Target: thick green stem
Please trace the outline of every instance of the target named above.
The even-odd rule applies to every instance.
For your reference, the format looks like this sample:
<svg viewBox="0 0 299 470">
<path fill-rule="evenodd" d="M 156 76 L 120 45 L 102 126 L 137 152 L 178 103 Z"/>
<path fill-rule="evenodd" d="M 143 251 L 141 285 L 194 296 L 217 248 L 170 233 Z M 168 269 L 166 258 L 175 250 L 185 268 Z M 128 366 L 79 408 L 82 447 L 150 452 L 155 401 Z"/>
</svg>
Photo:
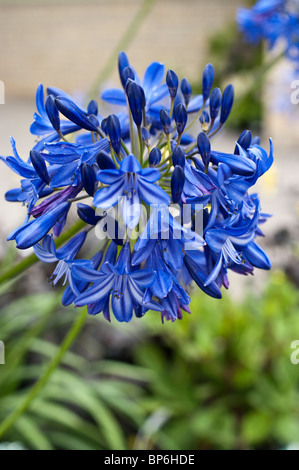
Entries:
<svg viewBox="0 0 299 470">
<path fill-rule="evenodd" d="M 38 380 L 24 399 L 0 425 L 0 438 L 8 431 L 15 422 L 29 407 L 38 394 L 46 384 L 65 354 L 81 331 L 86 320 L 87 313 L 85 308 L 80 311 L 80 312 L 66 336 L 59 349 L 53 358 L 46 367 L 44 371 Z"/>
<path fill-rule="evenodd" d="M 3 272 L 0 276 L 0 285 L 5 282 L 12 279 L 21 274 L 34 264 L 39 261 L 35 254 L 33 253 L 21 261 L 16 265 L 10 268 Z M 59 237 L 57 239 L 55 242 L 56 247 L 60 247 L 60 246 L 71 238 L 87 225 L 82 221 L 80 220 L 76 223 L 68 230 Z"/>
</svg>

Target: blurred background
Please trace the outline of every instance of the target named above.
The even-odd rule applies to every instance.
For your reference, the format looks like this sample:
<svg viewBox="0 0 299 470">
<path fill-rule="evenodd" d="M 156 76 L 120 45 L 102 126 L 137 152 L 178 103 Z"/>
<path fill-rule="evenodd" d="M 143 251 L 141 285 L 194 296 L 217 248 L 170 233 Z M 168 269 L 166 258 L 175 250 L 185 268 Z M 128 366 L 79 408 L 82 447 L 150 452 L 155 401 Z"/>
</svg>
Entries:
<svg viewBox="0 0 299 470">
<path fill-rule="evenodd" d="M 274 138 L 275 164 L 255 189 L 261 194 L 263 212 L 274 214 L 264 227 L 265 239 L 261 242 L 273 264 L 272 272 L 258 272 L 251 278 L 230 274 L 231 287 L 220 302 L 210 299 L 195 288 L 192 294 L 191 314 L 173 324 L 162 325 L 158 314 L 152 313 L 127 325 L 108 324 L 100 317 L 90 318 L 73 347 L 40 394 L 1 439 L 0 449 L 9 445 L 37 449 L 275 449 L 299 446 L 299 366 L 291 363 L 291 343 L 299 338 L 299 267 L 298 263 L 299 171 L 298 149 L 299 107 L 290 103 L 292 67 L 284 58 L 261 79 L 260 72 L 263 63 L 271 58 L 263 46 L 253 47 L 244 43 L 235 23 L 236 8 L 253 3 L 245 0 L 156 0 L 125 50 L 140 76 L 151 61 L 160 61 L 191 81 L 194 91 L 200 92 L 202 68 L 210 61 L 215 66 L 217 87 L 232 82 L 236 90 L 236 105 L 225 130 L 213 140 L 213 149 L 231 152 L 241 132 L 248 128 L 260 136 L 264 147 L 269 148 L 268 137 Z M 60 88 L 83 102 L 92 89 L 94 98 L 99 97 L 100 89 L 97 80 L 141 5 L 141 0 L 60 1 L 56 0 L 0 0 L 0 78 L 5 84 L 5 104 L 0 105 L 0 155 L 11 155 L 9 135 L 15 138 L 20 155 L 26 160 L 35 140 L 29 130 L 35 108 L 35 92 L 39 83 Z M 56 351 L 78 311 L 73 308 L 60 308 L 60 290 L 53 290 L 46 284 L 52 268 L 37 263 L 22 278 L 1 287 L 0 338 L 6 344 L 6 365 L 0 365 L 0 421 L 4 419 L 21 401 Z M 25 212 L 20 205 L 6 202 L 3 197 L 7 190 L 18 186 L 18 177 L 1 163 L 0 180 L 0 242 L 1 270 L 16 262 L 20 256 L 6 239 L 9 232 L 22 222 Z M 103 86 L 119 86 L 116 61 L 112 73 L 106 74 Z"/>
</svg>

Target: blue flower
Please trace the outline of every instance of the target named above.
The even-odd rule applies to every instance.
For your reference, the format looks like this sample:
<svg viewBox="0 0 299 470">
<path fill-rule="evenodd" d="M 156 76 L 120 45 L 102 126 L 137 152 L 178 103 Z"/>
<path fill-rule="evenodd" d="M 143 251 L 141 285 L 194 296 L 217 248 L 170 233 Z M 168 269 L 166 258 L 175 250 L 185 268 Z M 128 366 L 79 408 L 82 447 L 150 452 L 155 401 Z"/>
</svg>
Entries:
<svg viewBox="0 0 299 470">
<path fill-rule="evenodd" d="M 211 270 L 211 266 L 208 262 L 206 246 L 204 251 L 191 251 L 185 254 L 184 259 L 184 267 L 189 275 L 190 276 L 190 280 L 194 281 L 203 292 L 212 297 L 218 299 L 222 298 L 222 294 L 220 288 L 222 284 L 220 286 L 216 281 L 212 281 L 208 284 L 206 284 L 206 280 Z"/>
<path fill-rule="evenodd" d="M 141 83 L 136 74 L 135 75 L 135 80 L 140 83 L 144 91 L 146 99 L 146 112 L 150 119 L 152 116 L 156 117 L 156 104 L 168 96 L 168 88 L 166 84 L 167 83 L 161 84 L 164 74 L 164 65 L 158 62 L 153 62 L 148 67 L 145 72 L 142 82 Z M 105 102 L 122 106 L 127 106 L 126 92 L 120 89 L 108 89 L 102 93 L 101 97 Z"/>
<path fill-rule="evenodd" d="M 243 252 L 242 248 L 243 246 L 247 247 L 254 239 L 259 216 L 259 212 L 258 201 L 254 201 L 255 207 L 255 211 L 251 219 L 246 219 L 239 216 L 235 223 L 219 224 L 214 228 L 207 230 L 205 234 L 205 239 L 211 251 L 217 255 L 217 260 L 213 268 L 205 282 L 205 285 L 208 285 L 217 278 L 222 268 L 226 268 L 232 265 L 240 265 L 244 264 Z M 252 259 L 254 259 L 254 248 L 253 246 L 252 255 Z M 258 256 L 260 254 L 257 249 Z"/>
<path fill-rule="evenodd" d="M 146 269 L 151 269 L 155 271 L 156 277 L 152 285 L 147 288 L 144 296 L 145 302 L 154 296 L 158 299 L 162 309 L 161 313 L 162 323 L 165 319 L 174 321 L 182 318 L 182 314 L 181 309 L 191 313 L 188 306 L 191 300 L 188 294 L 180 284 L 177 278 L 177 272 L 165 263 L 161 254 L 161 247 L 159 243 L 154 248 L 148 258 L 145 265 Z"/>
<path fill-rule="evenodd" d="M 107 139 L 102 139 L 95 143 L 85 145 L 61 142 L 53 143 L 46 143 L 44 146 L 44 152 L 40 152 L 43 159 L 50 164 L 49 171 L 51 172 L 50 181 L 50 188 L 58 188 L 69 185 L 78 185 L 82 183 L 82 165 L 86 164 L 93 165 L 96 163 L 98 154 L 109 149 L 109 145 Z"/>
<path fill-rule="evenodd" d="M 30 132 L 34 135 L 36 135 L 43 138 L 34 146 L 34 150 L 43 150 L 44 144 L 46 142 L 50 142 L 59 141 L 61 137 L 57 131 L 53 126 L 48 114 L 47 110 L 45 106 L 43 85 L 41 84 L 37 87 L 36 98 L 36 104 L 38 113 L 34 113 L 34 121 L 30 128 Z M 60 131 L 62 135 L 66 135 L 74 132 L 80 129 L 77 125 L 72 122 L 61 120 L 60 123 Z"/>
<path fill-rule="evenodd" d="M 137 241 L 134 247 L 134 252 L 132 260 L 133 265 L 138 265 L 148 259 L 154 249 L 159 251 L 159 255 L 165 264 L 176 272 L 183 266 L 184 251 L 200 249 L 205 243 L 201 235 L 183 226 L 177 221 L 173 217 L 169 212 L 168 207 L 152 207 L 152 214 L 144 230 Z"/>
<path fill-rule="evenodd" d="M 51 263 L 58 262 L 56 267 L 50 279 L 53 285 L 56 285 L 60 279 L 64 278 L 63 284 L 64 286 L 68 280 L 71 289 L 75 294 L 79 293 L 71 274 L 71 266 L 67 261 L 73 260 L 80 250 L 86 239 L 87 232 L 83 231 L 75 236 L 62 248 L 56 249 L 54 240 L 52 235 L 46 235 L 43 240 L 42 245 L 38 244 L 34 245 L 34 251 L 37 257 L 42 261 L 46 263 Z"/>
<path fill-rule="evenodd" d="M 112 207 L 122 199 L 123 205 L 123 217 L 127 226 L 132 229 L 138 224 L 140 216 L 140 199 L 149 205 L 164 205 L 168 206 L 170 202 L 170 198 L 158 185 L 154 184 L 160 177 L 160 172 L 153 168 L 142 169 L 140 164 L 131 153 L 121 162 L 119 170 L 103 170 L 98 175 L 98 180 L 103 183 L 109 185 L 98 190 L 94 198 L 94 205 L 103 209 Z"/>
<path fill-rule="evenodd" d="M 261 226 L 269 216 L 261 212 L 258 194 L 249 194 L 250 189 L 273 164 L 273 145 L 271 139 L 269 155 L 249 130 L 242 132 L 230 153 L 212 149 L 211 138 L 222 129 L 232 109 L 234 97 L 233 85 L 228 85 L 222 93 L 218 88 L 213 89 L 214 69 L 210 63 L 205 67 L 202 78 L 202 94 L 192 98 L 192 89 L 186 77 L 181 82 L 174 70 L 168 70 L 164 84 L 164 66 L 156 61 L 148 67 L 142 83 L 123 52 L 119 54 L 118 67 L 123 90 L 108 90 L 102 94 L 107 102 L 127 106 L 126 112 L 100 116 L 97 100 L 91 100 L 85 109 L 77 105 L 73 99 L 61 90 L 50 86 L 45 101 L 42 84 L 37 89 L 37 111 L 30 131 L 42 138 L 31 151 L 27 160 L 22 159 L 17 152 L 15 142 L 11 139 L 13 154 L 0 159 L 21 178 L 20 187 L 6 192 L 6 200 L 26 204 L 25 221 L 9 235 L 8 240 L 15 240 L 19 249 L 33 248 L 38 257 L 46 263 L 57 262 L 52 278 L 54 285 L 60 280 L 66 285 L 62 299 L 63 305 L 87 306 L 91 316 L 102 312 L 105 319 L 110 321 L 112 311 L 117 321 L 129 322 L 134 315 L 140 319 L 150 309 L 161 312 L 162 321 L 182 319 L 182 311 L 189 312 L 190 291 L 194 282 L 207 295 L 220 299 L 222 287 L 229 288 L 229 271 L 244 275 L 253 274 L 255 268 L 270 269 L 270 260 L 256 241 L 263 233 Z M 62 248 L 56 249 L 54 238 L 63 232 L 71 208 L 78 200 L 77 213 L 73 209 L 69 224 L 76 217 L 87 226 L 84 231 L 75 235 Z M 82 246 L 88 254 L 87 233 L 96 235 L 97 253 L 88 260 L 77 257 Z M 259 2 L 259 15 L 270 15 L 270 2 Z M 276 28 L 282 6 L 278 7 L 271 25 Z M 197 126 L 196 136 L 187 134 L 190 125 Z M 196 112 L 193 120 L 189 122 L 190 114 Z M 120 212 L 113 208 L 119 203 Z M 176 206 L 171 208 L 171 197 Z"/>
<path fill-rule="evenodd" d="M 250 9 L 242 8 L 238 10 L 237 21 L 240 31 L 244 33 L 245 38 L 248 42 L 257 43 L 262 39 L 266 40 L 271 50 L 277 43 L 280 40 L 284 41 L 285 49 L 285 54 L 289 59 L 298 63 L 299 59 L 299 37 L 298 33 L 299 27 L 299 9 L 298 2 L 294 2 L 286 0 L 258 0 L 254 6 Z"/>
<path fill-rule="evenodd" d="M 155 271 L 147 270 L 130 271 L 130 248 L 128 243 L 122 249 L 115 266 L 108 262 L 104 263 L 99 271 L 83 266 L 73 265 L 73 274 L 80 280 L 85 280 L 89 282 L 93 282 L 93 285 L 75 299 L 75 304 L 79 306 L 87 305 L 91 306 L 96 305 L 97 314 L 103 310 L 111 295 L 111 308 L 117 320 L 121 322 L 128 322 L 132 319 L 133 313 L 133 309 L 140 307 L 160 311 L 161 307 L 155 302 L 150 300 L 144 304 L 144 290 L 153 283 L 155 278 Z"/>
<path fill-rule="evenodd" d="M 171 321 L 173 322 L 178 319 L 182 320 L 182 310 L 186 311 L 187 313 L 191 313 L 188 304 L 183 304 L 180 299 L 175 293 L 171 291 L 167 296 L 160 301 L 161 305 L 162 305 L 163 309 L 161 313 L 162 323 L 164 323 L 164 320 Z"/>
<path fill-rule="evenodd" d="M 148 125 L 154 123 L 156 127 L 159 120 L 161 106 L 166 102 L 165 99 L 169 97 L 169 88 L 166 82 L 162 83 L 165 71 L 165 68 L 163 64 L 158 62 L 153 62 L 146 68 L 142 82 L 134 71 L 134 79 L 139 86 L 140 84 L 144 92 L 146 104 L 145 111 Z M 102 92 L 101 98 L 108 103 L 121 106 L 127 106 L 127 100 L 125 91 L 120 89 L 109 89 Z M 185 94 L 185 80 L 183 83 L 183 96 L 189 93 L 188 98 L 188 104 L 187 109 L 188 113 L 195 113 L 199 111 L 203 105 L 204 100 L 202 95 L 198 95 L 191 99 L 191 91 L 189 87 L 187 92 Z M 119 68 L 120 76 L 124 89 L 125 87 L 125 83 L 123 79 L 122 74 L 129 64 L 127 56 L 123 64 Z M 178 94 L 176 104 L 179 104 L 181 99 Z M 120 62 L 123 62 L 123 53 L 119 53 L 121 58 Z M 169 80 L 173 77 L 168 74 Z M 175 86 L 171 88 L 175 89 Z M 168 71 L 173 73 L 173 71 Z"/>
<path fill-rule="evenodd" d="M 21 226 L 15 230 L 8 236 L 8 240 L 16 240 L 17 248 L 22 249 L 26 249 L 36 244 L 40 240 L 52 229 L 54 225 L 59 223 L 61 219 L 64 226 L 66 215 L 71 205 L 67 202 L 61 204 L 46 212 L 42 215 L 36 219 L 26 222 Z"/>
</svg>

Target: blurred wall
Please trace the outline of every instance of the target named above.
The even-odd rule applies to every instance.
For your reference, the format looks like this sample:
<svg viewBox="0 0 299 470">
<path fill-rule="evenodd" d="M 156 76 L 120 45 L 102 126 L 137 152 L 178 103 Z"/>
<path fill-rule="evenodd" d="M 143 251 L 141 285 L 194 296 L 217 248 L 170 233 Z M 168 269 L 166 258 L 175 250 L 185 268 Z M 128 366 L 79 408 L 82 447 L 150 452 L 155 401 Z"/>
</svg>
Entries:
<svg viewBox="0 0 299 470">
<path fill-rule="evenodd" d="M 142 0 L 55 1 L 46 0 L 32 1 L 12 1 L 0 2 L 0 41 L 1 79 L 5 82 L 8 96 L 32 98 L 38 83 L 52 84 L 70 91 L 87 91 L 140 6 Z M 137 64 L 137 70 L 141 73 L 149 62 L 153 60 L 162 61 L 193 80 L 197 78 L 202 66 L 206 60 L 206 45 L 208 36 L 226 24 L 229 19 L 234 20 L 236 9 L 241 0 L 157 0 L 150 14 L 142 25 L 138 35 L 127 51 L 133 63 Z"/>
</svg>

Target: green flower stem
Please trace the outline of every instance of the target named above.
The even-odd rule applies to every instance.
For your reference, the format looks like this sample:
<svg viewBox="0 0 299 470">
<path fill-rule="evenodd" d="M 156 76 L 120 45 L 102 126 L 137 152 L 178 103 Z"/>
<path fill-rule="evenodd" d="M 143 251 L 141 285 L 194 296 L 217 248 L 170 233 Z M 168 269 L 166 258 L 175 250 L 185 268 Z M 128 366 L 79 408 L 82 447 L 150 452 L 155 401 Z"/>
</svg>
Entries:
<svg viewBox="0 0 299 470">
<path fill-rule="evenodd" d="M 140 162 L 141 166 L 143 166 L 143 162 L 144 146 L 142 138 L 141 127 L 142 126 L 137 126 L 138 136 L 139 147 L 140 157 Z"/>
<path fill-rule="evenodd" d="M 89 97 L 92 98 L 98 94 L 98 89 L 102 82 L 104 82 L 110 75 L 113 70 L 118 57 L 119 51 L 127 49 L 134 39 L 143 22 L 147 17 L 151 10 L 156 0 L 144 0 L 141 5 L 136 14 L 117 43 L 106 64 L 95 81 L 90 90 Z"/>
<path fill-rule="evenodd" d="M 0 438 L 8 431 L 15 422 L 30 406 L 38 394 L 44 387 L 57 367 L 60 363 L 63 357 L 81 331 L 88 315 L 85 307 L 84 309 L 80 309 L 80 312 L 66 336 L 59 349 L 53 358 L 46 367 L 44 371 L 38 380 L 24 399 L 5 420 L 4 419 L 0 425 Z"/>
<path fill-rule="evenodd" d="M 133 119 L 129 104 L 128 99 L 127 100 L 127 104 L 129 119 L 130 139 L 132 151 L 133 155 L 136 156 L 136 150 L 135 139 L 134 126 Z"/>
<path fill-rule="evenodd" d="M 170 137 L 168 133 L 166 136 L 167 143 L 167 147 L 169 154 L 170 157 L 172 153 L 171 151 L 171 148 Z"/>
<path fill-rule="evenodd" d="M 129 155 L 130 152 L 129 151 L 127 147 L 123 141 L 122 139 L 121 142 L 121 146 L 125 152 L 127 156 L 128 155 Z"/>
<path fill-rule="evenodd" d="M 175 99 L 176 98 L 171 98 L 171 105 L 169 114 L 171 118 L 172 116 L 174 107 Z"/>
<path fill-rule="evenodd" d="M 205 107 L 206 103 L 205 100 L 202 106 L 198 112 L 196 114 L 192 120 L 185 129 L 184 132 L 187 132 L 195 123 L 200 117 Z"/>
<path fill-rule="evenodd" d="M 5 282 L 12 279 L 21 274 L 34 264 L 39 261 L 39 260 L 34 253 L 21 261 L 16 265 L 8 269 L 0 274 L 0 285 Z M 79 220 L 68 230 L 59 237 L 57 239 L 55 242 L 56 247 L 59 247 L 71 238 L 86 226 L 86 225 L 83 221 Z"/>
<path fill-rule="evenodd" d="M 111 156 L 116 168 L 119 168 L 119 165 L 116 159 L 116 156 L 112 146 L 111 142 L 109 142 L 110 152 Z"/>
</svg>

